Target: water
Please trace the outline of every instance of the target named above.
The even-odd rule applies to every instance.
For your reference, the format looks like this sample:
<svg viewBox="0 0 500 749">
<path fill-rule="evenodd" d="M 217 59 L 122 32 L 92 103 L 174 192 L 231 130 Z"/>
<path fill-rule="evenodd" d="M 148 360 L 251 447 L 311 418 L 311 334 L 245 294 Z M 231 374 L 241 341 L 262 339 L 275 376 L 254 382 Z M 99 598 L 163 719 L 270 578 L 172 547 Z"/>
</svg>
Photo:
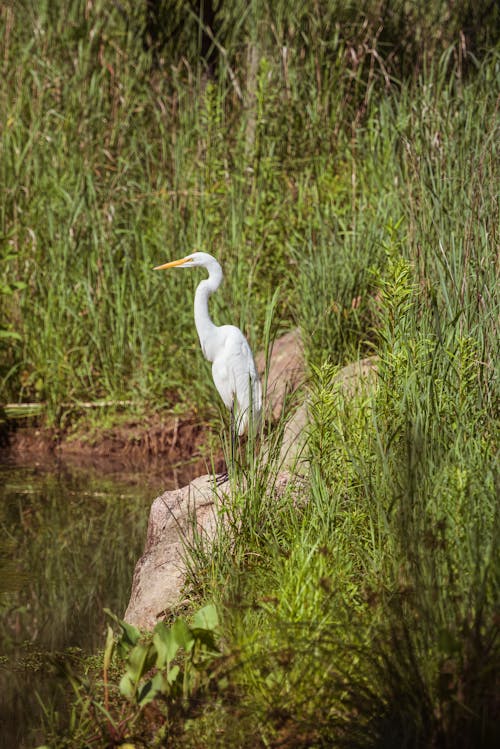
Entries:
<svg viewBox="0 0 500 749">
<path fill-rule="evenodd" d="M 149 509 L 152 499 L 165 488 L 164 479 L 149 473 L 131 474 L 127 479 L 89 469 L 82 470 L 55 463 L 47 465 L 16 465 L 0 463 L 0 748 L 33 747 L 43 743 L 42 707 L 64 713 L 69 703 L 67 679 L 63 675 L 61 665 L 72 658 L 77 660 L 103 647 L 107 622 L 104 606 L 122 617 L 128 601 L 133 570 L 144 544 Z"/>
</svg>

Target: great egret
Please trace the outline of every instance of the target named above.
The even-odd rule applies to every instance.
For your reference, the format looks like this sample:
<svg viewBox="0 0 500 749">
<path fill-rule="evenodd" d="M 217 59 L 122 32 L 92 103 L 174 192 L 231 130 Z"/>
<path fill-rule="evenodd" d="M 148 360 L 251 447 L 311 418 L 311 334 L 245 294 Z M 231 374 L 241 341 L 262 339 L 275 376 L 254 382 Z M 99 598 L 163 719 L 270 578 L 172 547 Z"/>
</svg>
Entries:
<svg viewBox="0 0 500 749">
<path fill-rule="evenodd" d="M 196 289 L 194 303 L 194 313 L 195 323 L 204 357 L 212 363 L 212 374 L 215 385 L 225 405 L 231 412 L 231 437 L 233 442 L 235 434 L 243 435 L 248 426 L 250 419 L 255 433 L 260 421 L 262 405 L 262 388 L 250 346 L 240 329 L 232 325 L 216 326 L 211 320 L 208 309 L 208 300 L 211 294 L 217 290 L 223 279 L 222 268 L 216 259 L 208 253 L 195 252 L 185 257 L 159 266 L 153 270 L 160 270 L 177 267 L 182 268 L 203 267 L 207 269 L 209 276 L 200 282 Z"/>
</svg>

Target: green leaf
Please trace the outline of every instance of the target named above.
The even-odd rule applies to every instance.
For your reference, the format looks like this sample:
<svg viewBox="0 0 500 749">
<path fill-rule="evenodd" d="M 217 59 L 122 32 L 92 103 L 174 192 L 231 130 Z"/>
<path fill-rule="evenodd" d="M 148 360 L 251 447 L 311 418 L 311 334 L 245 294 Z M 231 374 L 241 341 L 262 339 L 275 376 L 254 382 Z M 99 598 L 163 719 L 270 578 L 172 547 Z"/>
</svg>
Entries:
<svg viewBox="0 0 500 749">
<path fill-rule="evenodd" d="M 153 639 L 153 643 L 157 652 L 157 657 L 156 666 L 159 668 L 163 668 L 165 664 L 168 666 L 178 652 L 179 644 L 170 628 L 168 628 L 162 621 L 155 626 Z"/>
<path fill-rule="evenodd" d="M 193 626 L 200 629 L 209 630 L 216 630 L 219 625 L 217 610 L 214 604 L 208 604 L 196 613 L 193 618 Z"/>
<path fill-rule="evenodd" d="M 140 631 L 134 626 L 120 619 L 112 612 L 109 609 L 105 608 L 104 611 L 109 617 L 119 625 L 122 630 L 122 639 L 124 639 L 126 644 L 133 646 L 137 643 L 140 637 Z"/>
<path fill-rule="evenodd" d="M 178 676 L 180 672 L 180 668 L 178 665 L 174 665 L 168 672 L 166 677 L 169 685 L 173 685 L 177 679 Z"/>
<path fill-rule="evenodd" d="M 179 646 L 184 648 L 188 652 L 191 650 L 195 642 L 195 638 L 192 632 L 183 619 L 178 618 L 171 627 L 171 632 Z"/>
<path fill-rule="evenodd" d="M 108 625 L 107 630 L 106 642 L 104 652 L 103 664 L 105 672 L 109 667 L 111 661 L 114 648 L 114 635 L 112 627 Z"/>
<path fill-rule="evenodd" d="M 133 682 L 127 673 L 122 676 L 119 684 L 119 688 L 122 695 L 123 695 L 130 700 L 133 700 L 135 694 L 135 690 L 136 686 Z"/>
<path fill-rule="evenodd" d="M 130 652 L 127 665 L 127 672 L 133 681 L 138 682 L 145 673 L 150 670 L 154 664 L 155 656 L 155 650 L 150 644 L 148 645 L 139 643 Z"/>
<path fill-rule="evenodd" d="M 152 680 L 148 680 L 142 687 L 139 692 L 137 698 L 137 702 L 141 707 L 150 702 L 154 699 L 158 691 L 154 689 Z"/>
<path fill-rule="evenodd" d="M 14 331 L 0 329 L 0 339 L 9 339 L 22 340 L 22 338 L 20 334 Z"/>
<path fill-rule="evenodd" d="M 138 704 L 142 707 L 155 699 L 158 694 L 168 693 L 169 689 L 169 684 L 163 673 L 159 672 L 154 675 L 154 677 L 146 682 L 140 690 L 137 700 Z"/>
<path fill-rule="evenodd" d="M 193 629 L 193 634 L 198 641 L 204 645 L 208 649 L 217 652 L 221 652 L 217 645 L 214 633 L 205 629 L 195 628 L 197 629 Z"/>
</svg>

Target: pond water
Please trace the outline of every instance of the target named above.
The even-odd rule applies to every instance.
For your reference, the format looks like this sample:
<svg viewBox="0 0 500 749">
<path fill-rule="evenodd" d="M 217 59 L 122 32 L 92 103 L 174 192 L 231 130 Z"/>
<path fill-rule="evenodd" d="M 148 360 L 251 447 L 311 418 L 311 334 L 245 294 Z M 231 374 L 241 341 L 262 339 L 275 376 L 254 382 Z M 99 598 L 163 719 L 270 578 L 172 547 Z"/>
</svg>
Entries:
<svg viewBox="0 0 500 749">
<path fill-rule="evenodd" d="M 0 745 L 2 749 L 33 747 L 43 743 L 43 710 L 63 711 L 69 700 L 63 691 L 69 682 L 62 676 L 61 664 L 69 659 L 95 652 L 104 645 L 107 618 L 102 609 L 108 608 L 121 617 L 127 605 L 134 566 L 143 549 L 150 503 L 166 486 L 165 479 L 152 473 L 109 474 L 91 469 L 79 469 L 59 463 L 21 465 L 0 462 Z"/>
</svg>

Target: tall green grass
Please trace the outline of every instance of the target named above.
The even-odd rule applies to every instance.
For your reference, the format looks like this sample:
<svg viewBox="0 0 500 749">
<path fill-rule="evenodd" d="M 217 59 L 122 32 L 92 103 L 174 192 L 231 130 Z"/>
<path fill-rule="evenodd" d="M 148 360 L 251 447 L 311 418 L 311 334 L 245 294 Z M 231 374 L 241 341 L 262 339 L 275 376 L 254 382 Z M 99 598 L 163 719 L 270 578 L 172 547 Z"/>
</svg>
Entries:
<svg viewBox="0 0 500 749">
<path fill-rule="evenodd" d="M 336 315 L 341 360 L 351 357 L 366 329 L 365 295 L 360 307 L 348 312 L 361 287 L 366 287 L 366 261 L 377 263 L 379 253 L 373 227 L 386 219 L 390 211 L 374 208 L 359 167 L 359 144 L 369 107 L 382 96 L 382 113 L 390 117 L 383 99 L 395 74 L 410 70 L 403 58 L 420 68 L 438 52 L 446 39 L 429 33 L 427 24 L 445 12 L 438 2 L 429 18 L 419 6 L 413 15 L 400 3 L 388 9 L 370 2 L 361 10 L 335 3 L 322 11 L 315 3 L 265 6 L 235 2 L 220 5 L 217 25 L 219 60 L 216 78 L 209 80 L 199 53 L 200 29 L 195 15 L 184 16 L 180 4 L 163 17 L 167 42 L 156 65 L 143 43 L 144 9 L 134 4 L 87 3 L 78 0 L 60 7 L 44 1 L 32 7 L 9 3 L 3 7 L 0 46 L 2 55 L 0 188 L 4 197 L 0 211 L 2 285 L 15 293 L 2 296 L 2 328 L 11 334 L 2 338 L 2 400 L 46 400 L 51 417 L 57 419 L 61 404 L 106 397 L 169 405 L 180 400 L 193 409 L 209 410 L 210 377 L 197 349 L 190 308 L 194 279 L 158 276 L 150 271 L 158 262 L 200 247 L 220 257 L 228 278 L 213 304 L 216 320 L 241 323 L 257 348 L 268 301 L 278 283 L 282 287 L 281 317 L 285 326 L 297 318 L 297 303 L 307 281 L 298 270 L 305 261 L 310 265 L 309 286 L 320 283 L 314 260 L 337 240 L 336 263 L 347 268 L 333 289 L 324 287 L 306 326 L 326 345 L 329 325 L 325 293 Z M 468 16 L 465 3 L 446 24 L 449 42 Z M 385 156 L 370 175 L 381 180 Z M 353 224 L 349 209 L 354 198 L 359 219 Z M 482 45 L 488 41 L 492 24 L 483 31 Z M 452 52 L 463 66 L 463 49 Z"/>
<path fill-rule="evenodd" d="M 226 746 L 277 746 L 442 747 L 494 746 L 498 739 L 496 671 L 499 663 L 497 606 L 500 569 L 497 454 L 498 423 L 496 379 L 498 298 L 495 292 L 498 230 L 498 112 L 491 84 L 494 58 L 483 65 L 471 81 L 447 77 L 445 61 L 420 80 L 402 88 L 400 95 L 374 105 L 352 156 L 357 188 L 340 219 L 324 223 L 319 253 L 312 250 L 301 265 L 300 317 L 312 373 L 310 407 L 312 421 L 309 438 L 310 472 L 306 485 L 294 481 L 283 498 L 270 497 L 262 487 L 252 492 L 260 469 L 269 485 L 268 464 L 255 468 L 254 483 L 241 482 L 227 523 L 227 508 L 220 519 L 224 554 L 215 553 L 210 567 L 200 558 L 198 571 L 210 587 L 199 586 L 223 610 L 224 637 L 240 666 L 230 672 L 234 689 L 229 699 L 211 703 L 182 738 L 183 746 L 196 745 L 195 733 L 206 731 L 208 744 L 224 731 Z M 343 394 L 336 380 L 338 363 L 357 349 L 379 356 L 377 387 L 354 395 Z"/>
</svg>

